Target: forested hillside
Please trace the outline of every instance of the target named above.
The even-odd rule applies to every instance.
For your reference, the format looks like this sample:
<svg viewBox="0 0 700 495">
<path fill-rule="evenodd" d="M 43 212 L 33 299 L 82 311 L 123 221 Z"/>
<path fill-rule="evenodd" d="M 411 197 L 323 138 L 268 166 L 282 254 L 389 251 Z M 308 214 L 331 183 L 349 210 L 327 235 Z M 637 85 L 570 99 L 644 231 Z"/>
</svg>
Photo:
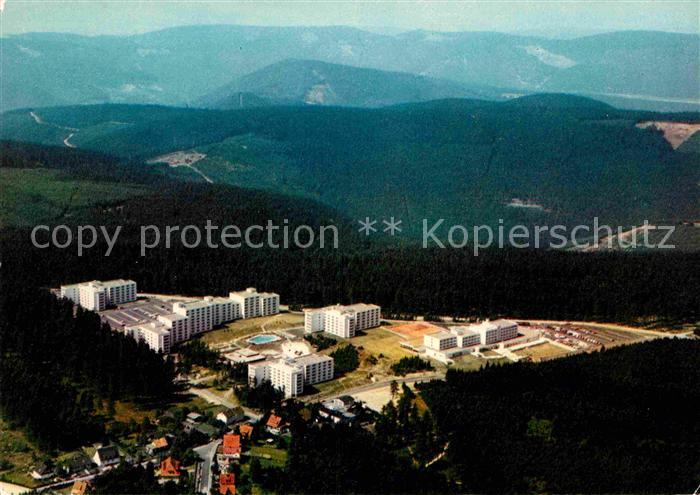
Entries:
<svg viewBox="0 0 700 495">
<path fill-rule="evenodd" d="M 659 340 L 538 364 L 521 363 L 499 367 L 492 366 L 477 372 L 448 371 L 446 380 L 420 385 L 420 395 L 426 400 L 443 441 L 449 441 L 446 458 L 440 463 L 460 484 L 460 491 L 470 493 L 574 493 L 584 490 L 588 493 L 691 493 L 696 487 L 699 464 L 700 431 L 695 404 L 700 400 L 700 341 Z"/>
<path fill-rule="evenodd" d="M 174 369 L 172 362 L 153 352 L 146 344 L 115 332 L 101 322 L 97 314 L 78 309 L 76 313 L 71 302 L 57 298 L 6 267 L 12 259 L 4 257 L 0 280 L 0 413 L 14 424 L 25 428 L 32 439 L 47 449 L 68 449 L 99 438 L 104 432 L 104 420 L 97 415 L 102 404 L 120 399 L 163 398 L 171 394 Z"/>
<path fill-rule="evenodd" d="M 700 342 L 669 339 L 634 345 L 537 364 L 515 364 L 490 366 L 471 372 L 449 370 L 446 379 L 422 383 L 415 392 L 404 385 L 395 400 L 384 406 L 371 433 L 358 425 L 351 426 L 310 423 L 301 419 L 314 405 L 302 412 L 300 404 L 286 404 L 281 411 L 291 422 L 292 442 L 286 469 L 270 467 L 256 471 L 254 480 L 266 490 L 281 493 L 580 493 L 691 493 L 697 484 L 700 432 L 694 405 L 700 398 Z"/>
<path fill-rule="evenodd" d="M 594 217 L 614 226 L 695 218 L 699 200 L 697 154 L 676 152 L 658 132 L 634 127 L 639 120 L 669 120 L 698 121 L 698 114 L 667 115 L 620 111 L 592 100 L 561 95 L 529 97 L 502 103 L 473 100 L 448 100 L 378 109 L 287 107 L 254 108 L 228 112 L 157 107 L 111 106 L 67 107 L 37 110 L 44 122 L 77 129 L 70 141 L 78 147 L 112 154 L 127 159 L 151 159 L 165 152 L 194 149 L 207 156 L 193 165 L 212 181 L 283 192 L 316 199 L 355 219 L 367 217 L 402 218 L 405 231 L 416 235 L 423 219 L 463 224 L 524 224 L 591 223 Z M 36 121 L 26 112 L 14 112 L 2 115 L 4 137 L 59 144 L 65 135 Z M 167 169 L 182 178 L 184 167 Z M 195 173 L 183 176 L 203 180 Z"/>
<path fill-rule="evenodd" d="M 503 91 L 488 87 L 462 84 L 446 80 L 405 73 L 353 67 L 311 60 L 292 60 L 281 61 L 239 78 L 207 95 L 197 102 L 205 107 L 223 109 L 241 108 L 248 105 L 243 101 L 253 95 L 252 104 L 260 103 L 260 97 L 271 104 L 355 106 L 360 107 L 377 107 L 401 103 L 425 101 L 446 98 L 477 98 L 499 100 Z"/>
<path fill-rule="evenodd" d="M 157 166 L 139 182 L 117 182 L 122 170 L 104 157 L 94 157 L 75 150 L 57 149 L 56 161 L 51 161 L 51 150 L 40 146 L 6 144 L 5 162 L 14 166 L 0 171 L 48 172 L 60 174 L 46 183 L 54 190 L 67 180 L 91 177 L 82 190 L 84 201 L 79 208 L 68 208 L 60 201 L 54 210 L 41 191 L 33 191 L 34 222 L 103 225 L 112 232 L 118 225 L 124 229 L 108 259 L 104 239 L 78 257 L 76 245 L 65 249 L 32 247 L 29 234 L 32 223 L 5 228 L 0 236 L 3 278 L 14 277 L 38 288 L 83 280 L 125 277 L 135 279 L 143 291 L 189 294 L 225 294 L 235 287 L 255 286 L 279 292 L 286 303 L 315 305 L 342 302 L 371 301 L 382 305 L 388 312 L 493 317 L 497 315 L 623 321 L 660 318 L 671 321 L 697 321 L 700 304 L 700 281 L 697 254 L 672 251 L 645 254 L 556 252 L 510 249 L 484 251 L 476 258 L 471 249 L 422 249 L 416 246 L 374 243 L 356 231 L 357 225 L 339 212 L 307 199 L 216 184 L 178 182 L 161 175 Z M 215 226 L 236 225 L 242 229 L 254 224 L 265 225 L 269 219 L 281 227 L 287 218 L 290 231 L 299 225 L 337 225 L 338 246 L 281 249 L 211 248 L 204 241 L 198 249 L 185 248 L 176 234 L 170 248 L 165 248 L 165 240 L 141 257 L 140 232 L 141 225 L 198 225 L 203 233 L 207 219 Z M 132 187 L 141 193 L 135 197 L 117 199 L 100 194 L 105 186 Z M 129 174 L 142 164 L 123 164 Z M 256 242 L 267 234 L 254 235 Z"/>
</svg>

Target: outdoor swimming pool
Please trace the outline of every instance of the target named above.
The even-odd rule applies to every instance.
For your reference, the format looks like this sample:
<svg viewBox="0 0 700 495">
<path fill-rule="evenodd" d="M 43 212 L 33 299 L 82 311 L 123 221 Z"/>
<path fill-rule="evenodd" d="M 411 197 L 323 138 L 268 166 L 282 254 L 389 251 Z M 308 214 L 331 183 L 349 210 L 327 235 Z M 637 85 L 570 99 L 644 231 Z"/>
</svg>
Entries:
<svg viewBox="0 0 700 495">
<path fill-rule="evenodd" d="M 256 336 L 249 338 L 247 342 L 254 345 L 259 345 L 274 342 L 280 339 L 280 337 L 273 335 L 256 335 Z"/>
</svg>

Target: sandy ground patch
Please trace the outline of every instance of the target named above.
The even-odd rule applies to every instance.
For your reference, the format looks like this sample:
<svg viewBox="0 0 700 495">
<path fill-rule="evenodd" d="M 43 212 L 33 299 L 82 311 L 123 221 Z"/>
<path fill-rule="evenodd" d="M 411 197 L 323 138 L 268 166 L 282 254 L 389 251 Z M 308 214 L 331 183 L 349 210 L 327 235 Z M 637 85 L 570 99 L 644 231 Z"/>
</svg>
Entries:
<svg viewBox="0 0 700 495">
<path fill-rule="evenodd" d="M 643 129 L 653 127 L 663 132 L 665 138 L 671 145 L 673 149 L 677 149 L 680 145 L 692 136 L 696 132 L 700 129 L 700 124 L 695 124 L 675 122 L 653 121 L 647 121 L 636 124 L 636 127 Z"/>
</svg>

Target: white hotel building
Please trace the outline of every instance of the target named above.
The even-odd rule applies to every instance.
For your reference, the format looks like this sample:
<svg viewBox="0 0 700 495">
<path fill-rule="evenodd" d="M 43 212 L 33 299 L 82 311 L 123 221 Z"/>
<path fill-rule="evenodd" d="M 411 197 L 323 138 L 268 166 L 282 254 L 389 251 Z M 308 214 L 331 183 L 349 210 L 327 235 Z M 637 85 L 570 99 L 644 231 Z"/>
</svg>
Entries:
<svg viewBox="0 0 700 495">
<path fill-rule="evenodd" d="M 334 361 L 332 357 L 315 354 L 312 354 L 293 359 L 282 359 L 248 364 L 248 376 L 250 386 L 257 387 L 264 381 L 268 381 L 276 388 L 283 392 L 285 398 L 296 397 L 303 392 L 304 386 L 331 380 L 334 375 Z"/>
<path fill-rule="evenodd" d="M 356 332 L 366 329 L 375 327 L 379 325 L 381 308 L 376 305 L 359 303 L 346 306 L 338 305 L 315 309 L 309 309 L 305 310 L 305 333 L 321 332 L 323 331 L 344 338 L 350 338 L 355 336 Z"/>
<path fill-rule="evenodd" d="M 60 286 L 60 293 L 61 297 L 67 298 L 86 309 L 96 311 L 102 311 L 108 307 L 125 303 L 135 301 L 137 296 L 137 283 L 131 280 L 116 279 L 102 282 L 97 280 L 76 284 Z"/>
<path fill-rule="evenodd" d="M 161 352 L 166 354 L 170 352 L 171 346 L 173 344 L 171 331 L 163 324 L 159 322 L 152 322 L 141 325 L 126 328 L 125 333 L 133 337 L 134 339 L 143 341 L 152 349 L 157 352 Z"/>
<path fill-rule="evenodd" d="M 279 313 L 279 295 L 274 293 L 258 293 L 255 288 L 248 288 L 244 291 L 231 292 L 228 297 L 239 305 L 242 318 L 247 318 L 265 316 Z"/>
<path fill-rule="evenodd" d="M 474 324 L 466 326 L 455 326 L 449 327 L 449 331 L 440 331 L 424 335 L 423 340 L 425 354 L 442 362 L 448 362 L 452 358 L 467 353 L 475 351 L 478 346 L 494 346 L 501 342 L 512 339 L 518 336 L 518 326 L 516 322 L 508 320 L 499 320 L 491 321 L 487 320 L 479 324 Z"/>
</svg>

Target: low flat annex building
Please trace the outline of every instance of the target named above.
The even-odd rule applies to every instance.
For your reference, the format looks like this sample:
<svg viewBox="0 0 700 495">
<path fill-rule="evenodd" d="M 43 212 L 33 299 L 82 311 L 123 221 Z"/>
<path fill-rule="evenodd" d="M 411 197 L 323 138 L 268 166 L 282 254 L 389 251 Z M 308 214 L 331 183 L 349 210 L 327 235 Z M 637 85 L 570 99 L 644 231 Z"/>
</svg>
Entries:
<svg viewBox="0 0 700 495">
<path fill-rule="evenodd" d="M 67 298 L 84 308 L 95 311 L 101 311 L 108 307 L 135 301 L 137 296 L 137 283 L 131 280 L 116 279 L 102 282 L 97 280 L 68 285 L 63 285 L 59 288 L 61 297 Z"/>
<path fill-rule="evenodd" d="M 305 310 L 305 333 L 321 332 L 323 331 L 344 338 L 353 338 L 358 331 L 379 326 L 381 309 L 378 305 L 359 303 L 345 306 L 341 305 L 329 306 L 322 308 Z"/>
<path fill-rule="evenodd" d="M 332 357 L 316 354 L 311 354 L 292 359 L 282 359 L 248 364 L 248 376 L 250 386 L 255 387 L 268 380 L 273 386 L 284 393 L 285 398 L 295 397 L 303 393 L 304 386 L 331 380 L 334 375 L 334 361 Z"/>
</svg>

